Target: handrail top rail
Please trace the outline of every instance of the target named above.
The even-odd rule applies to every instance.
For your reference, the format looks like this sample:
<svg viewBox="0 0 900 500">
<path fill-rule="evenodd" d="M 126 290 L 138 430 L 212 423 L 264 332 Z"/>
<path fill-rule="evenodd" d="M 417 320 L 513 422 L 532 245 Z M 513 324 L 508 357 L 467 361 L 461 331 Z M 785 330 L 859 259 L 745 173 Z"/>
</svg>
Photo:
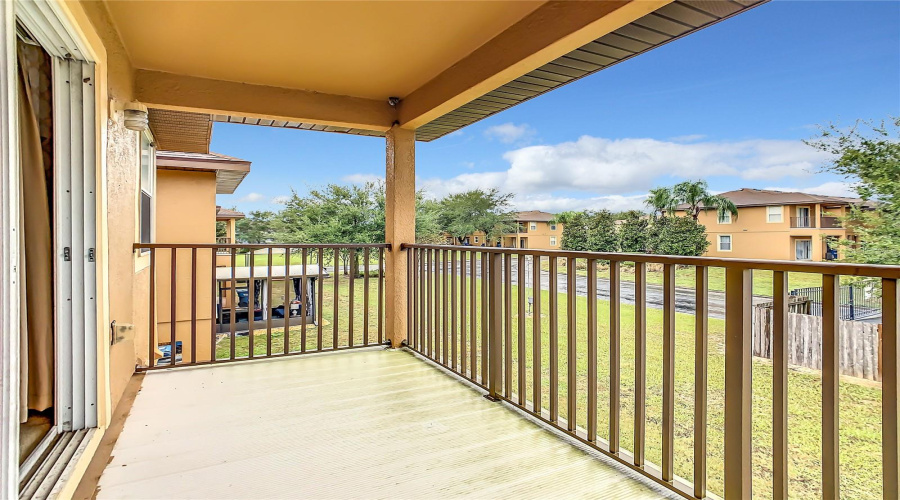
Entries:
<svg viewBox="0 0 900 500">
<path fill-rule="evenodd" d="M 389 243 L 329 244 L 230 244 L 208 243 L 133 243 L 133 250 L 146 249 L 190 249 L 194 248 L 201 249 L 267 249 L 271 248 L 280 249 L 301 249 L 305 248 L 310 249 L 341 249 L 374 248 L 383 248 L 390 251 L 393 246 Z"/>
<path fill-rule="evenodd" d="M 613 261 L 618 262 L 633 262 L 731 268 L 755 270 L 763 270 L 795 272 L 894 279 L 900 279 L 900 266 L 847 263 L 821 262 L 803 262 L 780 260 L 764 260 L 706 257 L 692 257 L 650 254 L 593 252 L 581 251 L 505 248 L 489 247 L 479 247 L 459 245 L 401 244 L 401 250 L 412 249 L 457 250 L 478 252 L 566 258 L 581 258 Z"/>
</svg>

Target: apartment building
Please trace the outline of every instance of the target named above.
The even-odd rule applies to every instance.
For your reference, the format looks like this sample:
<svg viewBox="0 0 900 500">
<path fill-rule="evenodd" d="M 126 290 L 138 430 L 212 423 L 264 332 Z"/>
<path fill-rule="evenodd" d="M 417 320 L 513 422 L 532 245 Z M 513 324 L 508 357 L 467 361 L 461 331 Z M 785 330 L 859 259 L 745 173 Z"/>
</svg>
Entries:
<svg viewBox="0 0 900 500">
<path fill-rule="evenodd" d="M 507 248 L 560 249 L 563 229 L 563 224 L 554 222 L 555 214 L 539 211 L 524 211 L 515 213 L 515 220 L 516 228 L 515 232 L 504 233 L 498 239 L 488 239 L 483 231 L 478 231 L 465 237 L 461 242 L 449 234 L 445 235 L 448 244 L 476 246 L 491 246 Z"/>
<path fill-rule="evenodd" d="M 713 257 L 810 261 L 836 260 L 840 257 L 837 242 L 842 239 L 854 239 L 853 232 L 841 226 L 840 218 L 848 213 L 850 206 L 864 204 L 863 199 L 747 188 L 721 193 L 738 207 L 737 218 L 727 214 L 720 216 L 713 210 L 701 211 L 698 221 L 705 226 L 710 244 L 705 255 Z M 679 206 L 679 215 L 685 215 L 685 206 Z"/>
</svg>

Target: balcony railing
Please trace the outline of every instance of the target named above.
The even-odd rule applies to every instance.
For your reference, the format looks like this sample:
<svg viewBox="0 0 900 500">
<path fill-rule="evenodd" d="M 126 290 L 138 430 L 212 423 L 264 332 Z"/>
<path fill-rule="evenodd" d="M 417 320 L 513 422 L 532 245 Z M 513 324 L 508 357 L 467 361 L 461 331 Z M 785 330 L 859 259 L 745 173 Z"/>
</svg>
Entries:
<svg viewBox="0 0 900 500">
<path fill-rule="evenodd" d="M 815 217 L 806 216 L 804 217 L 790 217 L 790 228 L 815 228 Z"/>
<path fill-rule="evenodd" d="M 687 498 L 704 498 L 714 493 L 729 498 L 751 498 L 754 470 L 765 469 L 775 498 L 787 498 L 790 462 L 792 486 L 822 483 L 815 496 L 838 499 L 842 482 L 840 455 L 852 443 L 854 455 L 870 466 L 860 483 L 858 469 L 848 469 L 854 487 L 883 492 L 885 498 L 897 498 L 900 467 L 898 364 L 898 283 L 900 267 L 454 246 L 403 245 L 407 266 L 407 346 L 419 355 L 481 388 L 489 399 L 504 402 Z M 384 320 L 399 312 L 385 309 L 385 253 L 389 245 L 230 245 L 228 266 L 216 268 L 215 245 L 135 245 L 151 250 L 148 370 L 379 345 L 390 335 Z M 854 385 L 845 399 L 839 397 L 848 384 L 841 380 L 847 350 L 860 348 L 846 339 L 840 316 L 840 277 L 868 277 L 879 284 L 881 301 L 881 390 L 861 398 Z M 787 282 L 800 272 L 821 275 L 821 335 L 799 340 L 791 333 L 792 314 Z M 857 407 L 859 398 L 881 402 L 880 434 L 870 426 L 850 443 L 840 443 L 839 415 L 870 418 L 873 409 Z M 788 401 L 793 415 L 800 406 L 820 423 L 812 438 L 788 442 Z M 788 361 L 797 349 L 813 351 L 820 359 L 819 372 L 789 374 Z M 756 325 L 754 281 L 767 285 L 772 296 L 764 306 L 771 321 L 764 337 Z M 771 426 L 761 443 L 752 415 L 771 415 Z M 772 362 L 752 363 L 756 342 L 764 342 Z M 763 447 L 771 463 L 752 463 L 753 449 Z M 821 456 L 802 468 L 796 456 Z"/>
<path fill-rule="evenodd" d="M 839 229 L 843 228 L 842 224 L 839 217 L 829 216 L 820 216 L 820 224 L 822 229 Z"/>
<path fill-rule="evenodd" d="M 216 237 L 216 243 L 224 246 L 217 248 L 217 254 L 222 255 L 230 255 L 230 249 L 226 246 L 233 244 L 232 238 L 226 236 L 224 237 Z"/>
<path fill-rule="evenodd" d="M 900 267 L 676 257 L 489 248 L 472 250 L 428 245 L 404 245 L 409 252 L 409 346 L 418 353 L 484 389 L 490 399 L 504 401 L 687 498 L 706 498 L 710 470 L 719 470 L 714 493 L 730 498 L 750 498 L 754 466 L 770 470 L 774 498 L 787 498 L 789 454 L 788 439 L 788 403 L 807 405 L 821 416 L 821 447 L 811 453 L 820 453 L 822 463 L 792 474 L 802 474 L 802 481 L 821 481 L 821 497 L 838 498 L 841 480 L 839 426 L 839 384 L 843 360 L 839 320 L 840 276 L 865 276 L 879 280 L 884 305 L 882 362 L 885 368 L 882 395 L 882 440 L 878 442 L 883 469 L 874 466 L 869 491 L 877 491 L 878 475 L 883 475 L 884 498 L 896 498 L 898 478 L 897 289 Z M 788 390 L 789 349 L 802 348 L 789 334 L 788 273 L 822 274 L 821 393 L 803 402 Z M 753 273 L 764 273 L 776 292 L 769 305 L 775 317 L 767 347 L 772 355 L 772 378 L 763 384 L 772 398 L 771 464 L 751 464 L 754 444 L 753 370 L 751 343 L 753 338 Z M 676 269 L 681 282 L 686 269 L 694 285 L 692 294 L 676 288 Z M 724 294 L 710 291 L 710 270 L 724 278 Z M 649 286 L 649 266 L 661 268 L 662 286 Z M 676 320 L 689 322 L 693 335 L 676 328 Z M 724 442 L 724 449 L 711 456 L 708 446 Z M 716 319 L 715 333 L 708 318 L 714 310 L 725 322 Z M 711 376 L 723 373 L 724 383 L 711 385 Z M 689 309 L 690 318 L 675 314 Z M 650 302 L 660 313 L 647 311 Z M 684 351 L 693 352 L 687 364 Z M 693 401 L 681 395 L 693 392 Z"/>
<path fill-rule="evenodd" d="M 147 363 L 142 369 L 166 368 L 378 345 L 384 341 L 384 253 L 390 245 L 239 245 L 197 244 L 136 244 L 134 248 L 145 248 L 150 250 L 149 313 L 149 346 Z M 230 257 L 228 265 L 217 265 L 217 254 L 224 247 Z"/>
</svg>

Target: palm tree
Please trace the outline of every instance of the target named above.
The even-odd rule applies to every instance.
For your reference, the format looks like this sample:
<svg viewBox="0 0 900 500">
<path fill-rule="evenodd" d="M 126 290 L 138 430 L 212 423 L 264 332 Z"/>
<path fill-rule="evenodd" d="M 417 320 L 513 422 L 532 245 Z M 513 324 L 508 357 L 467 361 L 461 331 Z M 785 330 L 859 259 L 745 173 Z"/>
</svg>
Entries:
<svg viewBox="0 0 900 500">
<path fill-rule="evenodd" d="M 720 218 L 726 214 L 730 214 L 732 217 L 737 218 L 738 210 L 735 204 L 731 201 L 721 196 L 711 194 L 708 189 L 708 185 L 706 181 L 700 180 L 698 181 L 686 181 L 675 185 L 672 189 L 672 195 L 676 202 L 686 205 L 686 212 L 696 221 L 698 220 L 700 211 L 707 211 L 714 208 Z"/>
<path fill-rule="evenodd" d="M 672 189 L 664 187 L 658 187 L 650 190 L 648 198 L 645 201 L 645 205 L 651 208 L 654 218 L 665 213 L 670 214 L 674 214 L 678 201 L 675 197 Z"/>
</svg>

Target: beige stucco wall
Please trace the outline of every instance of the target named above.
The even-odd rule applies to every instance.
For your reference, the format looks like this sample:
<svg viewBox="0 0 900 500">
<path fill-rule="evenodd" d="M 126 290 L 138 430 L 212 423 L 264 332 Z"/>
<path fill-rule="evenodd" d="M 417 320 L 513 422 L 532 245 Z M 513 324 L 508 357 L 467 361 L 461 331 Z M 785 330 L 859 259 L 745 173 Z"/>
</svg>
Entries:
<svg viewBox="0 0 900 500">
<path fill-rule="evenodd" d="M 212 172 L 158 170 L 156 182 L 156 243 L 215 243 L 215 213 L 216 175 Z M 182 341 L 182 355 L 184 360 L 190 359 L 193 346 L 191 325 L 192 313 L 192 249 L 178 249 L 176 260 L 176 286 L 175 290 L 176 306 L 176 340 Z M 211 344 L 211 321 L 212 281 L 211 258 L 213 250 L 200 248 L 197 252 L 196 294 L 197 334 L 197 361 L 209 361 Z M 171 250 L 158 250 L 156 258 L 157 340 L 162 343 L 171 341 Z"/>
<path fill-rule="evenodd" d="M 106 311 L 101 311 L 102 321 L 98 332 L 100 338 L 98 358 L 100 365 L 99 387 L 101 426 L 105 423 L 117 403 L 134 369 L 140 352 L 147 352 L 147 322 L 138 305 L 146 302 L 148 273 L 145 264 L 135 257 L 132 246 L 135 241 L 137 214 L 137 196 L 139 168 L 139 134 L 124 128 L 122 112 L 116 110 L 116 104 L 132 100 L 134 93 L 133 69 L 110 21 L 105 6 L 101 2 L 66 3 L 72 22 L 90 43 L 91 55 L 96 62 L 98 117 L 99 129 L 97 133 L 101 163 L 100 207 L 105 209 L 99 216 L 98 232 L 100 240 L 98 262 L 103 262 L 99 286 L 104 292 Z M 134 325 L 134 337 L 109 347 L 107 323 L 112 321 L 120 325 Z"/>
<path fill-rule="evenodd" d="M 844 239 L 848 233 L 843 229 L 821 229 L 820 218 L 821 212 L 838 216 L 843 215 L 843 209 L 823 209 L 818 205 L 798 205 L 810 208 L 810 218 L 814 220 L 815 228 L 791 228 L 791 217 L 797 217 L 797 205 L 782 206 L 782 222 L 768 222 L 767 207 L 744 207 L 739 209 L 737 218 L 733 218 L 730 224 L 719 224 L 716 211 L 701 212 L 698 221 L 706 227 L 707 240 L 711 243 L 705 255 L 711 257 L 757 259 L 795 260 L 795 241 L 799 239 L 809 239 L 812 243 L 811 257 L 813 261 L 824 261 L 825 248 L 824 239 L 828 235 Z M 732 239 L 732 251 L 719 251 L 718 246 L 719 235 L 730 235 Z"/>
</svg>

